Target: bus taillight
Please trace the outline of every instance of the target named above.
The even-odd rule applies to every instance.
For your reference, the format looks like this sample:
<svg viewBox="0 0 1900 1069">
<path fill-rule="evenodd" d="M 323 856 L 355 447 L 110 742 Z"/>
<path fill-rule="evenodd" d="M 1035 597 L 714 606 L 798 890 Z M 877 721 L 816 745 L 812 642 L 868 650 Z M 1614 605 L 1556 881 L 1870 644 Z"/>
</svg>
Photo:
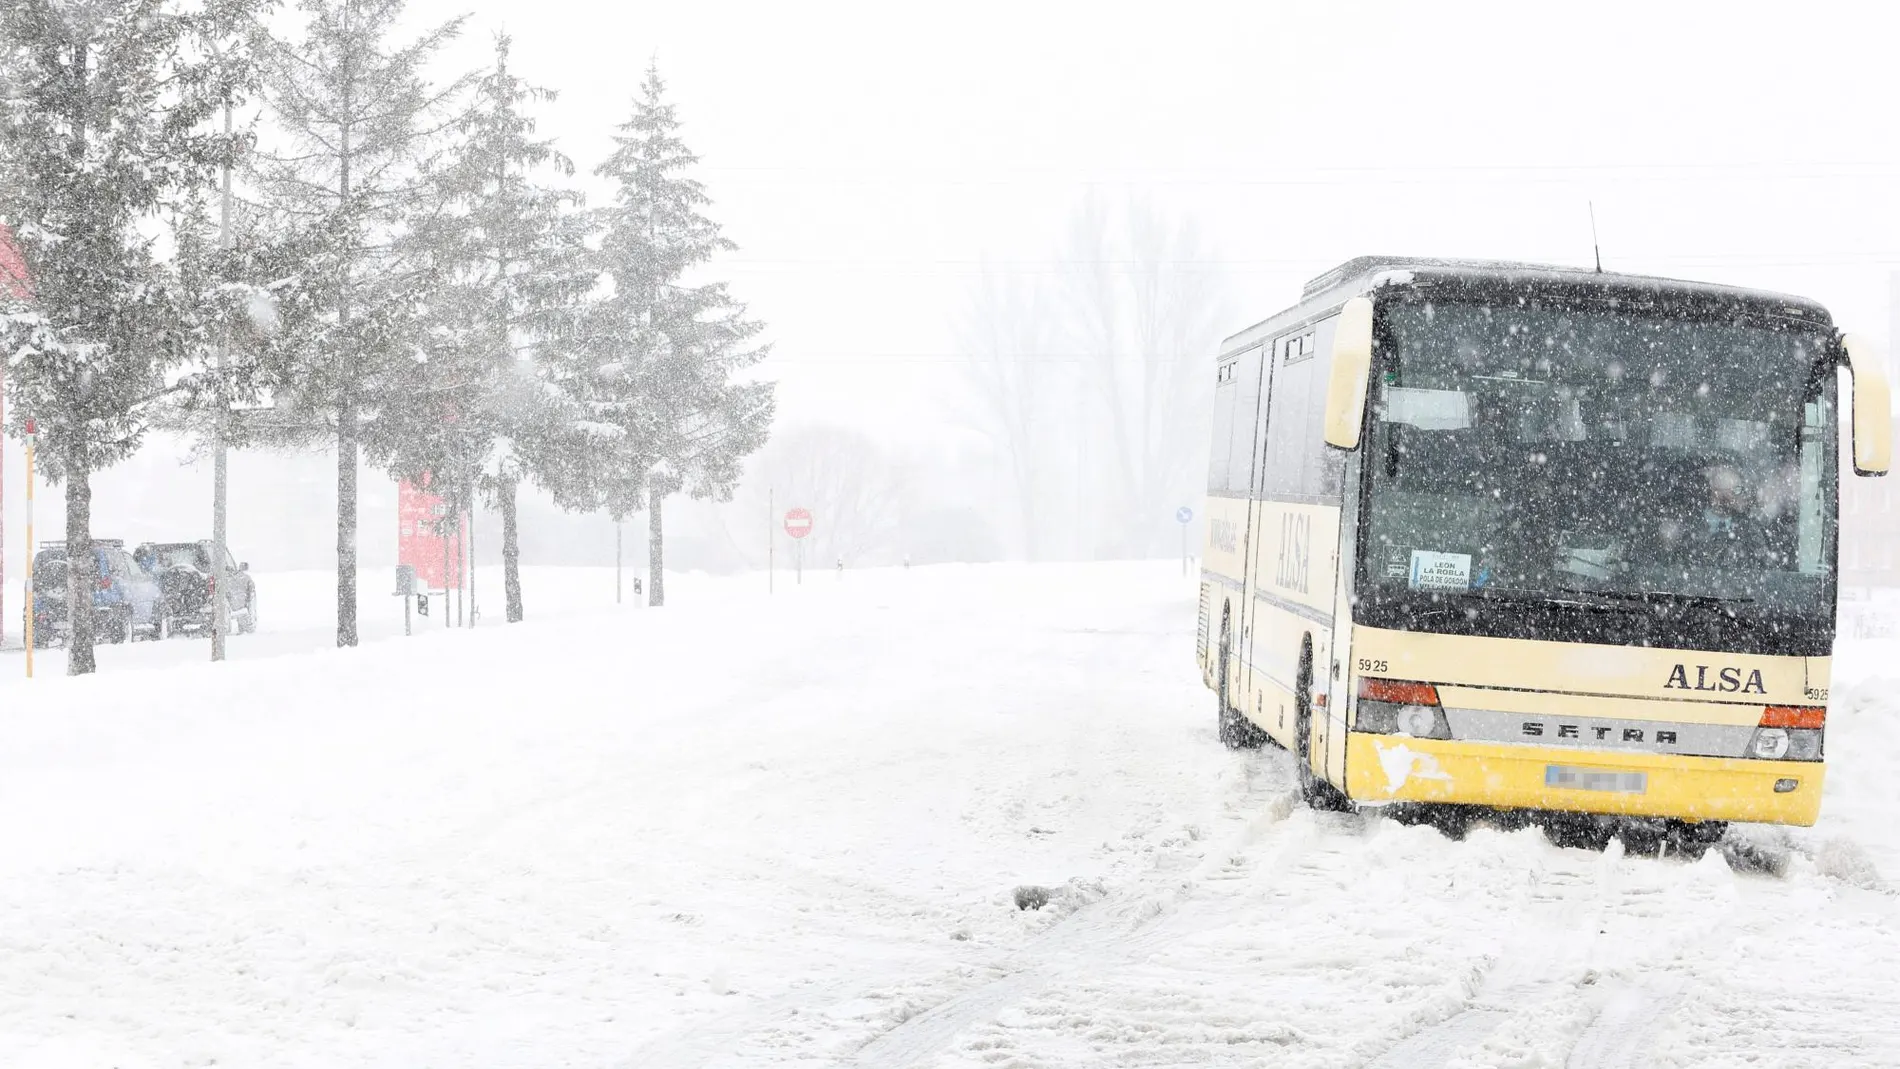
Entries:
<svg viewBox="0 0 1900 1069">
<path fill-rule="evenodd" d="M 1764 727 L 1783 728 L 1822 729 L 1825 725 L 1826 707 L 1767 706 L 1758 726 Z"/>
<path fill-rule="evenodd" d="M 1359 679 L 1358 692 L 1359 699 L 1406 705 L 1439 706 L 1440 700 L 1434 684 L 1367 677 Z"/>
</svg>

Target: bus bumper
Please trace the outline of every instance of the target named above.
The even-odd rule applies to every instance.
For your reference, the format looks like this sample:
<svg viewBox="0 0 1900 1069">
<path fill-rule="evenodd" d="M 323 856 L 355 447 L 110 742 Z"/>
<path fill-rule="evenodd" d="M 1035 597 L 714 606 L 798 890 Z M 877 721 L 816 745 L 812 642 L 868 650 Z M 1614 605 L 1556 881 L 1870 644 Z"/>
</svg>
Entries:
<svg viewBox="0 0 1900 1069">
<path fill-rule="evenodd" d="M 1354 732 L 1348 734 L 1346 791 L 1353 800 L 1368 804 L 1403 801 L 1476 805 L 1490 807 L 1674 818 L 1687 821 L 1736 821 L 1812 826 L 1818 817 L 1825 773 L 1821 762 L 1774 761 L 1628 753 L 1437 740 Z"/>
</svg>

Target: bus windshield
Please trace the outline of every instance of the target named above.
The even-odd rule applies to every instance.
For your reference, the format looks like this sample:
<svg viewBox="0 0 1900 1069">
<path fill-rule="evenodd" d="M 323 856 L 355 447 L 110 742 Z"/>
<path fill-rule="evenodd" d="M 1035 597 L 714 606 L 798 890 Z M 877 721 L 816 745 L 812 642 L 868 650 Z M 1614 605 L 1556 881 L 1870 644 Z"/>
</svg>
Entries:
<svg viewBox="0 0 1900 1069">
<path fill-rule="evenodd" d="M 1480 600 L 1565 602 L 1584 607 L 1664 612 L 1692 604 L 1730 615 L 1831 616 L 1836 473 L 1835 380 L 1829 340 L 1814 327 L 1654 316 L 1597 304 L 1515 300 L 1484 303 L 1401 301 L 1384 306 L 1369 447 L 1361 590 L 1480 607 Z"/>
</svg>

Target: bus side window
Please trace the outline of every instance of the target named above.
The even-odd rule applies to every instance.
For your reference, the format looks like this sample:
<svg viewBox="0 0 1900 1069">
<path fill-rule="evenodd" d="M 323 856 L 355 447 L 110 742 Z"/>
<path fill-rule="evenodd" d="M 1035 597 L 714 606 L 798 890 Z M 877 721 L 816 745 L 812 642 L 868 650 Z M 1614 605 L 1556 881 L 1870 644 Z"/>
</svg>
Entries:
<svg viewBox="0 0 1900 1069">
<path fill-rule="evenodd" d="M 1268 407 L 1267 438 L 1261 483 L 1262 496 L 1274 499 L 1283 499 L 1300 494 L 1300 466 L 1296 440 L 1303 435 L 1303 372 L 1307 364 L 1300 361 L 1300 336 L 1296 334 L 1276 341 L 1272 391 Z"/>
<path fill-rule="evenodd" d="M 1344 459 L 1326 446 L 1323 439 L 1324 406 L 1331 365 L 1331 343 L 1337 319 L 1329 319 L 1280 341 L 1276 347 L 1277 356 L 1271 402 L 1271 434 L 1265 467 L 1264 492 L 1267 497 L 1312 501 L 1332 501 L 1340 494 Z"/>
<path fill-rule="evenodd" d="M 1257 437 L 1263 425 L 1260 412 L 1262 392 L 1265 379 L 1265 349 L 1257 346 L 1241 354 L 1236 371 L 1237 386 L 1234 392 L 1234 399 L 1227 485 L 1231 493 L 1250 493 L 1257 484 L 1256 460 L 1257 450 Z"/>
<path fill-rule="evenodd" d="M 1208 491 L 1217 493 L 1228 490 L 1229 456 L 1234 418 L 1234 400 L 1236 392 L 1233 379 L 1235 362 L 1220 362 L 1216 368 L 1209 470 Z"/>
</svg>

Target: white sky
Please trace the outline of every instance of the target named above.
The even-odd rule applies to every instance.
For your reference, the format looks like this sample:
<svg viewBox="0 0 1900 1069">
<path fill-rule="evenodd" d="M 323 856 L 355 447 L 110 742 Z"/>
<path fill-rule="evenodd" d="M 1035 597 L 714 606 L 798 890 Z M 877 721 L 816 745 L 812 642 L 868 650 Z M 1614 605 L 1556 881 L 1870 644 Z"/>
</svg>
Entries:
<svg viewBox="0 0 1900 1069">
<path fill-rule="evenodd" d="M 1561 14 L 1518 2 L 1133 4 L 1020 2 L 617 5 L 586 0 L 411 0 L 417 24 L 473 11 L 458 61 L 477 62 L 498 28 L 515 35 L 517 68 L 563 94 L 543 122 L 585 169 L 600 159 L 650 56 L 659 59 L 726 231 L 743 246 L 724 270 L 770 328 L 786 418 L 834 418 L 893 433 L 932 435 L 955 369 L 946 322 L 984 257 L 1023 271 L 1047 270 L 1066 218 L 1091 188 L 1138 193 L 1198 222 L 1246 324 L 1289 304 L 1301 281 L 1352 255 L 1375 252 L 1589 262 L 1589 201 L 1594 200 L 1607 266 L 1785 289 L 1824 300 L 1846 327 L 1886 337 L 1888 272 L 1900 263 L 1900 221 L 1892 204 L 1900 157 L 1884 121 L 1892 94 L 1890 29 L 1873 4 L 1593 3 Z"/>
<path fill-rule="evenodd" d="M 540 116 L 585 171 L 602 159 L 651 56 L 661 62 L 720 221 L 743 248 L 720 268 L 768 326 L 784 421 L 833 420 L 927 447 L 951 432 L 947 397 L 958 385 L 949 321 L 986 258 L 1013 271 L 1049 271 L 1068 217 L 1090 191 L 1143 196 L 1196 223 L 1214 251 L 1206 268 L 1245 326 L 1291 303 L 1302 281 L 1351 256 L 1371 252 L 1589 262 L 1589 201 L 1594 200 L 1608 267 L 1783 289 L 1824 301 L 1844 326 L 1887 339 L 1890 272 L 1900 265 L 1900 148 L 1887 125 L 1895 95 L 1891 20 L 1869 3 L 1666 3 L 1605 0 L 1562 8 L 1520 2 L 1143 4 L 961 0 L 956 4 L 701 2 L 666 5 L 590 0 L 410 0 L 417 27 L 466 11 L 474 15 L 448 66 L 486 63 L 495 30 L 513 33 L 517 70 L 563 95 Z M 153 454 L 94 483 L 103 523 L 136 539 L 166 532 L 208 507 L 208 473 Z M 7 449 L 8 577 L 19 575 L 21 465 L 17 445 Z M 246 534 L 263 560 L 281 502 L 250 519 L 234 497 L 234 538 Z M 246 456 L 248 479 L 268 476 L 269 458 Z M 42 525 L 59 509 L 57 491 L 41 497 Z M 138 520 L 166 500 L 184 513 Z"/>
</svg>

